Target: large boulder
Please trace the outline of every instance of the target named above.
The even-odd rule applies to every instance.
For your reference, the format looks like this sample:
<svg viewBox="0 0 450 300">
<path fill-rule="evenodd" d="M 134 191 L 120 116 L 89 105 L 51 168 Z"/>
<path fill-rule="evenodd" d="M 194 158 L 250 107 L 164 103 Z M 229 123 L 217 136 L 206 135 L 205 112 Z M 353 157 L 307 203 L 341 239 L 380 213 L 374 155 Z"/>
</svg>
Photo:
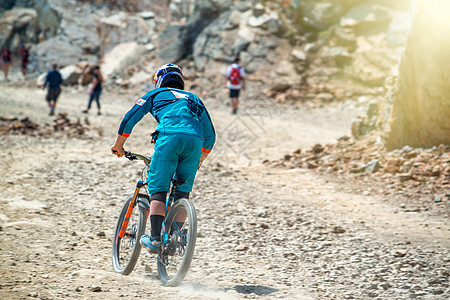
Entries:
<svg viewBox="0 0 450 300">
<path fill-rule="evenodd" d="M 159 17 L 168 18 L 170 13 L 168 5 L 170 1 L 166 0 L 130 0 L 105 0 L 101 1 L 97 0 L 94 2 L 101 2 L 108 3 L 112 7 L 121 11 L 134 12 L 151 11 L 155 13 Z"/>
<path fill-rule="evenodd" d="M 0 19 L 0 47 L 7 46 L 11 48 L 18 48 L 18 44 L 22 42 L 36 42 L 36 35 L 38 30 L 37 25 L 37 15 L 36 10 L 28 8 L 15 8 L 10 10 L 6 11 Z"/>
<path fill-rule="evenodd" d="M 36 0 L 37 11 L 38 15 L 39 41 L 45 41 L 58 36 L 62 39 L 67 40 L 71 47 L 76 49 L 75 52 L 81 52 L 80 58 L 85 59 L 88 54 L 94 62 L 98 58 L 91 55 L 97 55 L 99 50 L 100 43 L 98 34 L 97 25 L 100 19 L 107 11 L 94 8 L 91 3 L 72 0 L 63 1 L 47 0 Z"/>
<path fill-rule="evenodd" d="M 387 39 L 389 47 L 406 47 L 407 40 L 411 25 L 411 12 L 404 12 L 402 13 L 397 13 L 393 18 L 389 26 L 388 30 L 386 34 Z"/>
<path fill-rule="evenodd" d="M 172 20 L 179 20 L 188 16 L 193 12 L 195 2 L 193 1 L 179 0 L 171 0 L 169 5 L 171 17 Z"/>
<path fill-rule="evenodd" d="M 215 76 L 220 75 L 224 75 L 227 65 L 231 63 L 236 56 L 240 56 L 241 62 L 248 74 L 255 73 L 255 77 L 259 77 L 258 72 L 269 73 L 273 73 L 275 77 L 284 79 L 289 76 L 295 80 L 299 79 L 292 73 L 296 73 L 295 68 L 288 62 L 276 69 L 280 72 L 275 74 L 274 70 L 276 65 L 278 66 L 280 60 L 289 60 L 290 56 L 291 46 L 286 46 L 286 52 L 283 50 L 278 51 L 282 40 L 276 36 L 282 29 L 278 13 L 265 8 L 261 5 L 255 5 L 253 9 L 249 9 L 243 12 L 235 10 L 225 10 L 211 22 L 204 27 L 195 40 L 193 47 L 192 56 L 197 70 L 201 70 Z"/>
<path fill-rule="evenodd" d="M 85 5 L 83 5 L 76 14 L 67 14 L 63 15 L 59 28 L 60 34 L 69 37 L 71 43 L 74 47 L 81 48 L 84 54 L 98 54 L 102 40 L 99 39 L 99 34 L 97 29 L 97 25 L 100 19 L 100 17 L 96 14 L 91 13 L 89 7 Z"/>
<path fill-rule="evenodd" d="M 347 50 L 347 49 L 343 47 L 338 46 L 336 47 L 323 47 L 320 51 L 320 55 L 322 62 L 323 60 L 323 65 L 328 66 L 337 66 L 342 68 L 347 65 L 352 61 L 352 58 L 350 54 Z"/>
<path fill-rule="evenodd" d="M 214 16 L 219 14 L 229 9 L 232 3 L 232 0 L 195 0 L 194 3 L 194 14 L 191 18 L 196 19 L 202 16 L 207 18 L 205 19 L 209 19 L 208 17 Z"/>
<path fill-rule="evenodd" d="M 338 22 L 343 13 L 345 8 L 340 0 L 316 1 L 318 0 L 310 1 L 301 1 L 302 21 L 303 23 L 315 29 L 320 31 L 325 30 L 334 24 Z"/>
<path fill-rule="evenodd" d="M 275 34 L 280 32 L 281 26 L 282 25 L 278 14 L 278 13 L 274 12 L 274 11 L 269 13 L 258 16 L 251 16 L 249 20 L 248 19 L 248 24 L 252 27 L 259 27 L 269 31 L 270 32 Z"/>
<path fill-rule="evenodd" d="M 143 70 L 136 73 L 129 79 L 129 83 L 133 85 L 139 84 L 142 83 L 152 83 L 153 74 L 151 74 Z"/>
<path fill-rule="evenodd" d="M 149 28 L 144 19 L 138 16 L 132 15 L 131 16 L 122 12 L 117 14 L 101 19 L 98 28 L 100 39 L 100 54 L 103 55 L 119 44 L 137 41 L 138 42 L 147 40 L 149 32 Z"/>
<path fill-rule="evenodd" d="M 38 16 L 38 25 L 40 33 L 41 38 L 46 39 L 56 36 L 60 23 L 60 17 L 56 11 L 53 8 L 49 2 L 49 0 L 35 0 L 36 4 L 36 8 Z"/>
<path fill-rule="evenodd" d="M 136 42 L 130 42 L 117 45 L 110 51 L 104 55 L 103 59 L 103 63 L 101 64 L 101 68 L 103 76 L 107 78 L 116 72 L 120 72 L 124 68 L 130 65 L 136 64 L 139 60 L 144 52 L 146 51 L 144 46 L 139 44 Z"/>
<path fill-rule="evenodd" d="M 238 27 L 238 36 L 243 39 L 248 40 L 246 41 L 252 42 L 255 40 L 256 36 L 254 28 L 249 25 L 249 21 L 252 16 L 253 16 L 252 11 L 246 11 L 246 12 L 239 14 L 239 22 L 235 21 L 233 22 L 236 22 Z M 232 13 L 230 17 L 230 19 L 232 18 L 234 13 Z"/>
<path fill-rule="evenodd" d="M 374 55 L 364 54 L 358 56 L 354 59 L 352 64 L 346 71 L 352 78 L 368 86 L 382 86 L 385 80 L 388 75 L 388 71 L 379 67 L 383 65 L 377 65 L 376 61 L 381 62 L 385 62 L 386 57 L 383 52 L 374 53 Z M 376 59 L 374 62 L 374 58 Z"/>
<path fill-rule="evenodd" d="M 81 48 L 75 47 L 72 45 L 68 37 L 64 36 L 57 36 L 38 44 L 34 49 L 34 53 L 36 58 L 37 67 L 38 71 L 43 72 L 51 67 L 52 62 L 56 62 L 62 66 L 67 66 L 72 64 L 76 64 L 82 56 L 83 52 Z"/>
<path fill-rule="evenodd" d="M 180 60 L 184 56 L 186 52 L 185 27 L 181 25 L 168 25 L 165 29 L 159 36 L 159 46 L 160 44 L 158 55 L 162 61 L 167 62 L 176 62 Z"/>
<path fill-rule="evenodd" d="M 368 2 L 356 6 L 352 8 L 341 18 L 340 22 L 340 26 L 344 27 L 351 28 L 359 35 L 368 33 L 372 33 L 375 31 L 379 32 L 387 28 L 391 20 L 391 13 L 390 9 L 384 6 L 379 5 L 372 2 Z"/>
<path fill-rule="evenodd" d="M 232 56 L 236 54 L 234 51 L 236 45 L 239 49 L 241 46 L 235 40 L 240 38 L 232 31 L 226 31 L 225 29 L 229 24 L 230 11 L 227 11 L 223 13 L 211 23 L 201 32 L 195 41 L 193 48 L 193 56 L 196 68 L 202 70 L 210 60 L 230 60 Z"/>
<path fill-rule="evenodd" d="M 92 70 L 93 64 L 83 61 L 75 65 L 70 65 L 61 69 L 60 72 L 62 76 L 63 80 L 63 84 L 68 84 L 66 85 L 75 84 L 80 84 L 84 85 L 90 82 L 92 78 Z"/>
<path fill-rule="evenodd" d="M 187 18 L 186 31 L 186 38 L 188 51 L 192 51 L 193 44 L 199 34 L 212 22 L 220 15 L 225 11 L 229 10 L 232 3 L 232 0 L 195 0 L 194 9 L 192 14 Z"/>
<path fill-rule="evenodd" d="M 81 77 L 82 73 L 77 70 L 77 66 L 75 65 L 70 65 L 60 69 L 61 76 L 63 79 L 63 84 L 77 84 L 80 77 Z"/>
<path fill-rule="evenodd" d="M 428 147 L 441 144 L 450 144 L 450 107 L 449 103 L 450 95 L 450 58 L 449 54 L 450 44 L 450 23 L 448 19 L 450 12 L 450 0 L 420 0 L 418 4 L 408 40 L 405 54 L 400 64 L 397 90 L 395 94 L 386 145 L 388 149 L 400 148 L 406 145 L 417 147 Z"/>
<path fill-rule="evenodd" d="M 204 45 L 209 44 L 213 40 L 208 37 L 211 33 L 216 37 L 220 36 L 220 32 L 226 30 L 235 25 L 228 23 L 229 12 L 226 17 L 221 16 L 228 10 L 232 2 L 231 0 L 195 0 L 193 8 L 190 5 L 189 10 L 193 9 L 192 14 L 188 15 L 185 26 L 176 24 L 169 25 L 165 29 L 159 36 L 159 48 L 158 55 L 164 62 L 176 62 L 192 52 L 197 65 L 201 68 L 209 58 L 203 55 L 203 50 L 199 49 L 199 45 Z M 215 49 L 211 50 L 217 56 L 219 52 Z M 217 43 L 221 39 L 215 39 Z M 224 24 L 223 19 L 226 19 Z"/>
<path fill-rule="evenodd" d="M 389 75 L 392 67 L 397 64 L 399 55 L 395 55 L 395 51 L 389 51 L 383 34 L 379 36 L 374 36 L 370 38 L 362 37 L 358 37 L 358 48 L 352 56 L 351 66 L 346 67 L 345 71 L 349 76 L 366 85 L 371 86 L 382 86 Z"/>
<path fill-rule="evenodd" d="M 105 12 L 104 10 L 94 10 L 91 3 L 69 0 L 65 1 L 45 0 L 36 0 L 38 16 L 39 38 L 42 42 L 35 47 L 33 56 L 37 62 L 38 71 L 42 72 L 48 69 L 53 61 L 60 63 L 60 65 L 65 66 L 76 64 L 81 60 L 89 59 L 92 63 L 97 61 L 100 44 L 97 26 L 99 20 Z"/>
<path fill-rule="evenodd" d="M 345 28 L 338 26 L 337 25 L 334 29 L 334 36 L 337 41 L 338 45 L 341 46 L 347 47 L 349 50 L 353 52 L 357 47 L 357 40 L 353 30 L 349 28 Z"/>
</svg>

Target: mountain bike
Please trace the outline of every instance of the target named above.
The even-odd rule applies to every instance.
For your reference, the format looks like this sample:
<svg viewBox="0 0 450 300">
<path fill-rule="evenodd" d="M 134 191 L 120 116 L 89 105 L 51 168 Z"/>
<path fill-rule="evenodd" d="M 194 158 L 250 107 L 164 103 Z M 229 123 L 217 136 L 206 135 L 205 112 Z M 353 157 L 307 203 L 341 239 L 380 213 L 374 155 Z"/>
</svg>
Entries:
<svg viewBox="0 0 450 300">
<path fill-rule="evenodd" d="M 170 193 L 166 203 L 166 212 L 161 231 L 161 247 L 156 255 L 158 276 L 163 285 L 170 286 L 176 286 L 183 280 L 190 266 L 193 257 L 197 233 L 197 220 L 195 208 L 190 199 L 182 198 L 174 202 L 174 194 L 178 186 L 186 182 L 181 179 L 172 179 Z M 127 275 L 131 273 L 135 266 L 139 257 L 141 249 L 140 238 L 144 234 L 150 210 L 150 199 L 146 188 L 147 184 L 146 179 L 151 159 L 146 156 L 126 151 L 124 156 L 130 160 L 142 160 L 146 165 L 142 174 L 145 180 L 138 180 L 134 193 L 127 197 L 120 212 L 114 234 L 112 253 L 112 262 L 114 271 L 123 275 Z"/>
</svg>

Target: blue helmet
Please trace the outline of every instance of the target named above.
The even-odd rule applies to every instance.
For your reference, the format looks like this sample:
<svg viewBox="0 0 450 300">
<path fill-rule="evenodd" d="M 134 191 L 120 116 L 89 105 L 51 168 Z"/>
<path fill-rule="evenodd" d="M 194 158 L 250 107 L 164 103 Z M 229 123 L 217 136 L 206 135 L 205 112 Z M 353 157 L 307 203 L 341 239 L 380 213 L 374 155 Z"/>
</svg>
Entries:
<svg viewBox="0 0 450 300">
<path fill-rule="evenodd" d="M 156 71 L 156 72 L 154 76 L 154 82 L 155 88 L 165 87 L 168 83 L 175 83 L 179 86 L 183 88 L 180 89 L 184 89 L 184 78 L 182 73 L 181 68 L 174 64 L 166 64 L 162 66 Z"/>
</svg>

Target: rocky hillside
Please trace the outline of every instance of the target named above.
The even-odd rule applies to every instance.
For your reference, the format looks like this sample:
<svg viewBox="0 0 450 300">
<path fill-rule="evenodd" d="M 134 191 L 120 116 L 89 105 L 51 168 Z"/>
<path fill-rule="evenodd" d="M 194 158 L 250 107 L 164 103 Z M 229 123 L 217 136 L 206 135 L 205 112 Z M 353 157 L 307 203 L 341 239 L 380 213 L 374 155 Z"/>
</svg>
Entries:
<svg viewBox="0 0 450 300">
<path fill-rule="evenodd" d="M 410 37 L 409 48 L 401 72 L 408 75 L 401 76 L 397 87 L 398 65 L 406 47 L 413 14 L 409 0 L 394 1 L 382 0 L 290 0 L 262 1 L 218 0 L 159 0 L 139 1 L 111 0 L 107 1 L 69 0 L 65 1 L 43 0 L 3 1 L 0 22 L 0 46 L 10 46 L 17 54 L 18 45 L 24 42 L 31 47 L 31 72 L 36 76 L 46 71 L 52 62 L 57 61 L 63 66 L 62 72 L 66 84 L 87 84 L 90 80 L 89 70 L 92 65 L 101 64 L 108 88 L 127 88 L 144 85 L 144 89 L 149 89 L 154 71 L 161 63 L 176 62 L 183 67 L 188 83 L 188 88 L 205 97 L 225 97 L 223 86 L 226 67 L 236 56 L 240 56 L 251 83 L 245 97 L 254 98 L 268 97 L 279 102 L 307 103 L 311 106 L 321 105 L 334 101 L 356 101 L 369 108 L 369 117 L 356 122 L 353 127 L 354 137 L 360 138 L 375 128 L 383 132 L 392 123 L 391 133 L 386 138 L 390 149 L 408 144 L 416 146 L 429 146 L 447 143 L 448 127 L 445 121 L 434 122 L 418 113 L 414 121 L 404 119 L 415 114 L 407 108 L 420 112 L 422 106 L 431 112 L 442 110 L 425 99 L 417 99 L 415 107 L 408 100 L 419 95 L 430 95 L 424 90 L 411 90 L 417 81 L 421 81 L 428 87 L 432 82 L 436 88 L 444 85 L 419 71 L 424 62 L 438 77 L 441 61 L 434 59 L 436 50 L 428 45 L 439 39 L 440 30 L 431 29 L 427 42 Z M 414 135 L 425 124 L 434 124 L 431 130 L 435 127 L 444 128 L 437 140 L 431 139 L 424 144 L 417 142 Z M 431 16 L 425 16 L 422 21 L 416 17 L 418 31 L 425 30 Z M 406 110 L 402 112 L 394 107 L 395 117 L 391 117 L 392 104 L 396 98 Z M 405 125 L 409 127 L 413 137 L 403 139 Z M 429 55 L 421 55 L 421 61 L 414 63 L 415 57 L 426 51 L 431 51 Z M 423 130 L 423 136 L 430 136 L 430 130 Z M 447 111 L 443 109 L 442 118 L 447 120 Z"/>
<path fill-rule="evenodd" d="M 17 50 L 19 43 L 24 42 L 32 47 L 32 68 L 38 73 L 44 72 L 52 61 L 57 61 L 64 66 L 74 65 L 83 60 L 92 64 L 104 62 L 106 76 L 122 73 L 118 82 L 118 77 L 111 76 L 118 84 L 127 79 L 127 85 L 149 80 L 145 73 L 151 75 L 156 65 L 162 62 L 177 62 L 192 69 L 194 74 L 201 72 L 209 77 L 222 76 L 226 66 L 236 55 L 240 55 L 247 70 L 251 75 L 250 79 L 261 84 L 266 94 L 278 97 L 279 101 L 292 100 L 313 100 L 324 102 L 352 97 L 356 94 L 367 94 L 367 87 L 381 87 L 392 66 L 396 64 L 404 48 L 408 29 L 409 1 L 356 1 L 311 1 L 248 1 L 212 0 L 170 1 L 166 0 L 134 1 L 113 0 L 107 1 L 77 1 L 30 0 L 30 1 L 5 1 L 0 22 L 0 45 Z M 130 73 L 141 72 L 139 77 L 129 81 Z M 124 66 L 137 66 L 130 72 L 124 72 Z"/>
</svg>

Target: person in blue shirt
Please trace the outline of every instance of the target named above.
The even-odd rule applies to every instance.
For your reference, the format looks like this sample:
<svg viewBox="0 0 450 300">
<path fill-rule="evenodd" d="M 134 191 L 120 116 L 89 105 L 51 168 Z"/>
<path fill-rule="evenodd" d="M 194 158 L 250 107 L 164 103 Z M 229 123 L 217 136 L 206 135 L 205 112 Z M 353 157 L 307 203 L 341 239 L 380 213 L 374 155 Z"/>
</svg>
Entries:
<svg viewBox="0 0 450 300">
<path fill-rule="evenodd" d="M 151 113 L 158 123 L 156 130 L 152 135 L 155 145 L 148 175 L 148 189 L 151 196 L 150 211 L 151 235 L 143 235 L 140 242 L 150 252 L 157 253 L 160 245 L 160 235 L 162 222 L 165 215 L 165 202 L 170 186 L 170 182 L 174 175 L 180 179 L 186 180 L 186 183 L 179 185 L 175 195 L 175 200 L 182 198 L 188 198 L 192 188 L 197 170 L 209 154 L 215 142 L 215 130 L 208 112 L 202 101 L 194 94 L 184 90 L 184 81 L 182 71 L 177 65 L 167 64 L 160 67 L 155 74 L 154 79 L 155 88 L 139 99 L 136 103 L 125 115 L 120 125 L 115 143 L 111 148 L 112 153 L 121 158 L 124 154 L 124 143 L 130 135 L 134 127 L 147 113 Z"/>
<path fill-rule="evenodd" d="M 48 86 L 48 89 L 46 97 L 50 111 L 49 115 L 54 115 L 54 111 L 56 106 L 56 102 L 60 94 L 61 90 L 60 85 L 62 84 L 63 80 L 61 75 L 58 70 L 58 64 L 54 63 L 53 65 L 52 63 L 52 70 L 49 71 L 46 76 L 45 81 L 42 88 L 45 89 L 46 86 Z"/>
</svg>

